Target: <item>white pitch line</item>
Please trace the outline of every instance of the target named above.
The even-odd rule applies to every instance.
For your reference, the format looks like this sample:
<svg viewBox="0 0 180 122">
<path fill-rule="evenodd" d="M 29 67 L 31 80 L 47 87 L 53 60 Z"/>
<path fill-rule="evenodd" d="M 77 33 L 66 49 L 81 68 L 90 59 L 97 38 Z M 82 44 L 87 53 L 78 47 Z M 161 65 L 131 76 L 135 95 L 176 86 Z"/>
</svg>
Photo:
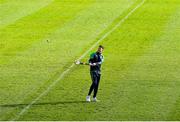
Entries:
<svg viewBox="0 0 180 122">
<path fill-rule="evenodd" d="M 109 31 L 104 35 L 95 43 L 80 57 L 77 59 L 80 60 L 83 58 L 94 48 L 104 39 L 109 35 L 115 30 L 126 20 L 127 20 L 130 15 L 135 12 L 138 8 L 144 4 L 146 0 L 142 0 L 142 2 L 140 3 L 132 10 L 122 19 Z M 57 79 L 43 92 L 35 99 L 22 110 L 12 121 L 14 121 L 20 118 L 28 109 L 42 97 L 48 93 L 55 84 L 63 78 L 75 65 L 74 62 L 71 66 L 62 73 L 61 74 L 58 79 Z"/>
</svg>

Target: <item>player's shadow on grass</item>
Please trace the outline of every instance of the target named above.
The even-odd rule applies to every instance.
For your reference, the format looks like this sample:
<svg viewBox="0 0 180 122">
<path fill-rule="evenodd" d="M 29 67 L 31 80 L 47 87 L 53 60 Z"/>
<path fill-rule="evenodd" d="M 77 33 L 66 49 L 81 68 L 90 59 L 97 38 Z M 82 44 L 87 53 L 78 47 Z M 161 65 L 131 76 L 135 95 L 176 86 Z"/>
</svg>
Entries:
<svg viewBox="0 0 180 122">
<path fill-rule="evenodd" d="M 51 102 L 37 103 L 36 103 L 31 106 L 35 106 L 48 105 L 56 105 L 63 104 L 61 105 L 70 104 L 77 104 L 88 103 L 85 101 L 61 101 L 57 102 Z M 28 105 L 30 104 L 6 104 L 4 105 L 0 105 L 0 107 L 4 108 L 3 107 L 5 108 L 8 107 L 23 107 Z"/>
</svg>

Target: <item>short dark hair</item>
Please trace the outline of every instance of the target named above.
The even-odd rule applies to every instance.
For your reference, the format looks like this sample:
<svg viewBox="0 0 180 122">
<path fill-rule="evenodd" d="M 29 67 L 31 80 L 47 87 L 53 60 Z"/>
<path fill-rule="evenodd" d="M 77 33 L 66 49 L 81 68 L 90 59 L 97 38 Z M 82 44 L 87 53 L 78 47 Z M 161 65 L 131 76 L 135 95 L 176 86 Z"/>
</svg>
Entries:
<svg viewBox="0 0 180 122">
<path fill-rule="evenodd" d="M 99 48 L 105 49 L 104 48 L 104 46 L 100 45 L 99 44 Z"/>
</svg>

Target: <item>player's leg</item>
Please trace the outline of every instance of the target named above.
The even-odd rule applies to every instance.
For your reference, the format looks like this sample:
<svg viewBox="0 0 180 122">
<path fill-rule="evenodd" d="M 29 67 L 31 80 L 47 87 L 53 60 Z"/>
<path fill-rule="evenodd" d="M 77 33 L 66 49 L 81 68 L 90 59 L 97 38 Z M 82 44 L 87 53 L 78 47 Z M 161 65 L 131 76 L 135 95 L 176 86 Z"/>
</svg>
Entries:
<svg viewBox="0 0 180 122">
<path fill-rule="evenodd" d="M 86 101 L 90 102 L 90 96 L 95 87 L 97 82 L 97 78 L 95 73 L 93 72 L 89 73 L 91 74 L 92 83 L 89 90 L 88 96 L 86 97 Z"/>
<path fill-rule="evenodd" d="M 95 102 L 96 100 L 96 98 L 98 90 L 100 79 L 101 75 L 100 74 L 96 74 L 96 78 L 97 80 L 95 84 L 94 93 L 93 98 Z"/>
<path fill-rule="evenodd" d="M 93 72 L 91 72 L 91 75 L 92 83 L 89 90 L 88 96 L 90 96 L 96 85 L 97 79 L 96 74 Z"/>
</svg>

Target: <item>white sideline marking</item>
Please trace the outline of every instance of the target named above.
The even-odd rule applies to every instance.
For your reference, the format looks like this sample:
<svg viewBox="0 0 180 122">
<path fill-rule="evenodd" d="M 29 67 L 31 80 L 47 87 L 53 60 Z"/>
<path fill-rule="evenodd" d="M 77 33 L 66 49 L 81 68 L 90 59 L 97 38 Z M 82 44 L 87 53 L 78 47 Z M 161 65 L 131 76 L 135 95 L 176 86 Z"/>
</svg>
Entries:
<svg viewBox="0 0 180 122">
<path fill-rule="evenodd" d="M 122 19 L 109 31 L 104 35 L 95 43 L 80 57 L 77 59 L 80 60 L 85 57 L 88 53 L 104 39 L 116 29 L 133 13 L 141 6 L 145 3 L 146 0 L 142 0 L 142 2 L 140 3 L 132 10 Z M 20 117 L 21 116 L 35 103 L 42 97 L 47 94 L 56 83 L 61 80 L 64 76 L 65 75 L 75 66 L 74 62 L 70 67 L 61 74 L 58 79 L 57 79 L 43 92 L 35 99 L 29 104 L 18 114 L 17 115 L 12 121 L 19 119 Z"/>
</svg>

